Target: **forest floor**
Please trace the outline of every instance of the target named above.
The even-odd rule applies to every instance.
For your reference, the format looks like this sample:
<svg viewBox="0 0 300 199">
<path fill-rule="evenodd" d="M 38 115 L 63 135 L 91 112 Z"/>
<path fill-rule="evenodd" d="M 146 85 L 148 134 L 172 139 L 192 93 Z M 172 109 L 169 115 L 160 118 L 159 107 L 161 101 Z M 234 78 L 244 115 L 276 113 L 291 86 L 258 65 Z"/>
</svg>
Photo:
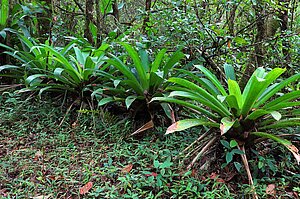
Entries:
<svg viewBox="0 0 300 199">
<path fill-rule="evenodd" d="M 129 137 L 132 130 L 132 122 L 128 120 L 122 120 L 108 114 L 98 115 L 82 114 L 76 122 L 66 115 L 66 110 L 51 103 L 32 101 L 24 101 L 16 97 L 0 98 L 0 198 L 32 198 L 36 199 L 65 198 L 250 198 L 252 189 L 247 184 L 247 178 L 244 172 L 239 173 L 226 168 L 221 171 L 218 165 L 212 166 L 208 171 L 202 171 L 197 165 L 191 170 L 186 170 L 187 162 L 191 161 L 182 157 L 175 158 L 180 152 L 197 138 L 197 132 L 187 133 L 178 133 L 167 136 L 163 136 L 165 128 L 159 127 L 138 137 Z M 296 172 L 299 167 L 295 166 L 291 155 L 285 152 L 279 162 L 270 156 L 260 156 L 252 161 L 266 162 L 259 170 L 253 171 L 258 177 L 255 181 L 257 192 L 260 198 L 299 198 L 300 190 L 300 174 Z M 273 168 L 268 164 L 275 164 Z M 259 177 L 262 172 L 264 177 Z"/>
</svg>

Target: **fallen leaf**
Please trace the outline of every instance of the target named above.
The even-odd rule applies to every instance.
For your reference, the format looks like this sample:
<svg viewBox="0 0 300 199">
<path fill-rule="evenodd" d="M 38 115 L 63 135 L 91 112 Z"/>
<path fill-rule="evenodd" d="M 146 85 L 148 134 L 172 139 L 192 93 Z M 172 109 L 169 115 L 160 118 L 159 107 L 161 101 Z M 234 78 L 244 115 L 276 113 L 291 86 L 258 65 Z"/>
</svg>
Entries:
<svg viewBox="0 0 300 199">
<path fill-rule="evenodd" d="M 266 194 L 273 195 L 277 194 L 276 193 L 276 189 L 275 191 L 276 185 L 274 184 L 269 184 L 266 189 Z"/>
<path fill-rule="evenodd" d="M 1 189 L 0 192 L 0 197 L 2 194 L 3 197 L 7 197 L 7 193 L 6 195 L 7 190 L 5 189 Z"/>
<path fill-rule="evenodd" d="M 126 166 L 120 171 L 123 173 L 128 173 L 132 170 L 133 166 L 133 164 L 130 164 Z"/>
<path fill-rule="evenodd" d="M 79 189 L 79 191 L 81 195 L 85 194 L 92 188 L 93 184 L 92 182 L 88 182 L 88 183 Z"/>
<path fill-rule="evenodd" d="M 72 128 L 75 128 L 80 125 L 77 123 L 77 122 L 76 120 L 73 124 L 72 122 Z"/>
<path fill-rule="evenodd" d="M 217 182 L 221 183 L 225 183 L 225 180 L 221 178 L 217 178 L 216 181 Z"/>
<path fill-rule="evenodd" d="M 213 173 L 211 173 L 209 177 L 211 178 L 209 179 L 214 179 L 218 176 L 217 175 L 214 171 Z"/>
<path fill-rule="evenodd" d="M 191 176 L 194 177 L 196 176 L 197 172 L 197 170 L 196 169 L 192 169 L 192 171 Z"/>
<path fill-rule="evenodd" d="M 299 166 L 300 162 L 300 157 L 299 150 L 295 146 L 291 144 L 292 145 L 286 145 L 287 148 L 291 151 L 295 158 Z"/>
<path fill-rule="evenodd" d="M 139 133 L 154 127 L 154 124 L 152 120 L 151 120 L 145 124 L 141 127 L 131 134 L 131 136 Z"/>
<path fill-rule="evenodd" d="M 146 177 L 148 177 L 152 176 L 157 177 L 158 174 L 154 172 L 150 173 L 152 174 L 145 174 Z"/>
</svg>

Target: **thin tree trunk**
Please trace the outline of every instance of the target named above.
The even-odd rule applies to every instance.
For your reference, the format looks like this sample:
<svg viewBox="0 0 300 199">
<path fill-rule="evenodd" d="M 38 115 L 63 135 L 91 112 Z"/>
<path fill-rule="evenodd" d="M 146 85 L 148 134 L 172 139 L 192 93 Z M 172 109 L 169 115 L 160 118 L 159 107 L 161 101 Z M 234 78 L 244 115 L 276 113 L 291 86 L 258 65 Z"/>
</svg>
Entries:
<svg viewBox="0 0 300 199">
<path fill-rule="evenodd" d="M 112 3 L 113 13 L 114 19 L 117 24 L 119 21 L 119 13 L 118 4 L 117 0 L 114 0 L 113 5 Z"/>
<path fill-rule="evenodd" d="M 280 11 L 279 17 L 281 22 L 280 28 L 282 33 L 285 34 L 284 32 L 288 30 L 288 6 L 290 2 L 290 0 L 281 0 L 279 1 L 283 8 Z M 285 61 L 284 64 L 285 66 L 283 67 L 288 67 L 288 63 L 290 62 L 291 58 L 289 52 L 289 46 L 290 48 L 289 42 L 284 40 L 283 43 L 282 53 L 283 53 Z"/>
<path fill-rule="evenodd" d="M 84 35 L 88 40 L 91 43 L 93 43 L 93 39 L 92 34 L 89 28 L 89 24 L 92 23 L 93 15 L 92 16 L 93 12 L 93 0 L 86 0 L 85 15 L 85 26 Z"/>
<path fill-rule="evenodd" d="M 151 0 L 146 0 L 145 4 L 145 8 L 146 16 L 144 19 L 143 23 L 143 27 L 142 32 L 145 34 L 147 30 L 147 29 L 149 26 L 149 20 L 150 22 L 149 18 L 151 6 Z"/>
<path fill-rule="evenodd" d="M 96 24 L 97 28 L 97 41 L 96 46 L 99 47 L 101 45 L 102 41 L 102 16 L 100 8 L 100 0 L 96 0 L 96 16 L 97 14 L 96 20 L 97 26 Z"/>
<path fill-rule="evenodd" d="M 234 30 L 234 25 L 236 13 L 237 7 L 238 9 L 238 4 L 236 4 L 238 3 L 234 4 L 230 10 L 230 11 L 227 12 L 228 16 L 227 17 L 228 25 L 229 33 L 232 37 L 233 36 L 235 35 Z"/>
<path fill-rule="evenodd" d="M 265 21 L 263 15 L 264 17 L 264 9 L 262 4 L 260 3 L 262 2 L 257 2 L 257 5 L 254 6 L 255 11 L 256 15 L 256 27 L 257 31 L 255 41 L 256 45 L 255 46 L 255 52 L 254 56 L 255 62 L 255 66 L 258 67 L 263 66 L 264 52 L 263 44 L 262 41 L 264 40 L 265 36 Z M 252 73 L 254 70 L 251 72 Z"/>
</svg>

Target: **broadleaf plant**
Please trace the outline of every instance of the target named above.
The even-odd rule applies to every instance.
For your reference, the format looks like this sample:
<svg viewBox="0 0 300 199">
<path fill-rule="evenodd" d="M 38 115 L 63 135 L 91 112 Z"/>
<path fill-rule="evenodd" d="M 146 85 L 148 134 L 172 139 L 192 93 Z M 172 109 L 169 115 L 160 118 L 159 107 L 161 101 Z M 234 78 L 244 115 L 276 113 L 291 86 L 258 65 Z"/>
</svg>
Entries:
<svg viewBox="0 0 300 199">
<path fill-rule="evenodd" d="M 168 83 L 166 80 L 171 75 L 172 70 L 185 55 L 180 51 L 177 51 L 170 55 L 168 55 L 167 50 L 163 49 L 159 51 L 153 60 L 147 51 L 148 50 L 142 48 L 138 50 L 134 47 L 127 43 L 120 43 L 122 47 L 126 50 L 126 53 L 118 57 L 112 54 L 108 55 L 111 57 L 106 62 L 116 69 L 122 75 L 117 75 L 118 81 L 114 88 L 107 88 L 112 90 L 117 89 L 124 91 L 120 92 L 113 96 L 109 95 L 106 97 L 111 100 L 106 100 L 103 97 L 100 102 L 106 101 L 100 105 L 114 101 L 124 101 L 127 109 L 132 108 L 133 104 L 136 104 L 133 108 L 135 112 L 142 111 L 150 116 L 150 121 L 145 124 L 146 126 L 141 127 L 138 133 L 154 126 L 147 124 L 153 124 L 153 119 L 154 115 L 152 110 L 157 109 L 156 104 L 149 104 L 150 100 L 155 96 L 161 96 Z M 164 110 L 168 117 L 171 117 L 167 106 L 162 105 L 162 107 L 158 108 Z M 132 133 L 136 134 L 137 132 Z"/>
<path fill-rule="evenodd" d="M 176 77 L 170 78 L 168 81 L 174 84 L 166 88 L 171 91 L 168 97 L 155 97 L 151 101 L 160 101 L 174 103 L 184 106 L 196 112 L 197 117 L 178 121 L 170 126 L 167 131 L 167 134 L 187 129 L 191 127 L 202 125 L 209 127 L 218 129 L 217 133 L 212 135 L 215 139 L 224 136 L 229 140 L 236 140 L 241 149 L 254 144 L 258 137 L 269 139 L 284 145 L 288 150 L 292 152 L 299 165 L 300 162 L 300 156 L 297 148 L 290 142 L 275 134 L 272 130 L 282 128 L 293 126 L 300 126 L 300 116 L 299 111 L 292 111 L 300 107 L 300 91 L 295 91 L 288 93 L 282 91 L 287 85 L 300 79 L 300 74 L 296 74 L 282 81 L 277 78 L 286 71 L 285 69 L 275 68 L 268 72 L 263 68 L 256 69 L 247 83 L 242 92 L 238 83 L 234 78 L 235 76 L 230 69 L 230 75 L 227 75 L 227 87 L 222 85 L 218 79 L 209 70 L 202 66 L 194 66 L 201 71 L 201 78 L 189 71 L 182 70 L 182 72 L 191 77 L 194 81 Z M 250 181 L 253 183 L 245 153 L 242 158 Z M 281 91 L 281 96 L 276 94 Z"/>
<path fill-rule="evenodd" d="M 0 76 L 8 76 L 16 79 L 25 84 L 27 88 L 22 90 L 33 91 L 38 91 L 40 96 L 44 91 L 59 91 L 63 92 L 68 91 L 82 96 L 83 91 L 91 89 L 88 87 L 91 87 L 99 82 L 106 82 L 107 80 L 115 79 L 115 77 L 109 73 L 105 71 L 105 52 L 109 46 L 108 44 L 104 44 L 96 49 L 91 48 L 81 49 L 78 47 L 77 40 L 71 42 L 63 48 L 54 47 L 47 44 L 38 44 L 33 40 L 22 35 L 18 34 L 18 36 L 22 44 L 22 50 L 16 49 L 0 44 L 0 45 L 8 50 L 5 53 L 13 57 L 19 62 L 15 65 L 6 65 L 0 66 Z"/>
</svg>

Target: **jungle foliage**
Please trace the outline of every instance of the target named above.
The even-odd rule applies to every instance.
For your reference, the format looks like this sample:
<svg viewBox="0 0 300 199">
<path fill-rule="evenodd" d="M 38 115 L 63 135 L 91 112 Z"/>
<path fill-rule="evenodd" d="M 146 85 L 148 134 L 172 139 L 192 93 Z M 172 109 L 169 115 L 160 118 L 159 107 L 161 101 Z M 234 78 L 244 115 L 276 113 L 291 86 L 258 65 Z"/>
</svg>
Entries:
<svg viewBox="0 0 300 199">
<path fill-rule="evenodd" d="M 97 122 L 95 115 L 113 114 L 121 121 L 130 118 L 133 122 L 129 134 L 136 136 L 147 136 L 152 131 L 167 129 L 165 134 L 170 134 L 178 131 L 193 132 L 195 141 L 180 151 L 189 160 L 187 169 L 200 168 L 209 173 L 220 168 L 225 172 L 237 171 L 241 175 L 247 175 L 253 197 L 258 199 L 259 191 L 255 189 L 257 173 L 264 168 L 260 160 L 267 159 L 261 155 L 260 147 L 265 145 L 271 150 L 269 140 L 282 145 L 294 156 L 295 160 L 288 160 L 296 163 L 291 172 L 297 172 L 300 162 L 299 148 L 300 104 L 300 9 L 299 2 L 295 0 L 219 1 L 181 1 L 167 0 L 161 1 L 101 0 L 72 0 L 64 2 L 53 0 L 15 1 L 2 0 L 0 10 L 0 90 L 2 96 L 10 95 L 36 96 L 40 101 L 54 99 L 61 101 L 61 107 L 66 107 L 65 115 L 58 126 L 63 124 L 68 115 L 77 115 L 71 122 L 73 126 L 77 126 L 82 114 L 91 116 L 95 128 Z M 165 168 L 171 168 L 171 159 L 166 159 L 164 163 L 152 162 L 157 172 L 162 170 L 161 179 L 165 176 Z M 181 196 L 174 188 L 174 197 Z M 278 161 L 272 170 L 280 167 Z M 8 97 L 3 106 L 10 102 Z M 163 184 L 167 185 L 169 181 L 165 180 Z M 214 169 L 208 167 L 215 164 Z"/>
</svg>

